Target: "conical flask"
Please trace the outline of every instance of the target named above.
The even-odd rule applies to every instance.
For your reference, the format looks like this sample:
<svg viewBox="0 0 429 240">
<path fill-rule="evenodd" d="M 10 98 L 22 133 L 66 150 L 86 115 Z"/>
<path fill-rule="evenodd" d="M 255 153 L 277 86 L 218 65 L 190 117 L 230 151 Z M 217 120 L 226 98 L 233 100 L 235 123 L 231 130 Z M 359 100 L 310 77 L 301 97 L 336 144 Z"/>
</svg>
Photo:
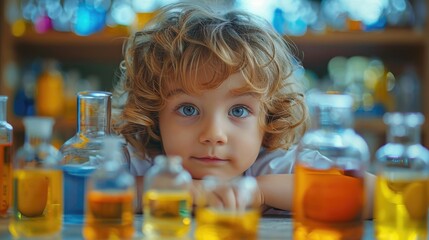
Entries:
<svg viewBox="0 0 429 240">
<path fill-rule="evenodd" d="M 85 91 L 77 93 L 77 133 L 70 139 L 65 142 L 60 149 L 60 151 L 63 157 L 62 162 L 62 167 L 64 175 L 64 223 L 83 223 L 85 191 L 87 178 L 99 166 L 102 155 L 103 137 L 110 135 L 111 105 L 111 93 L 98 91 Z"/>
</svg>

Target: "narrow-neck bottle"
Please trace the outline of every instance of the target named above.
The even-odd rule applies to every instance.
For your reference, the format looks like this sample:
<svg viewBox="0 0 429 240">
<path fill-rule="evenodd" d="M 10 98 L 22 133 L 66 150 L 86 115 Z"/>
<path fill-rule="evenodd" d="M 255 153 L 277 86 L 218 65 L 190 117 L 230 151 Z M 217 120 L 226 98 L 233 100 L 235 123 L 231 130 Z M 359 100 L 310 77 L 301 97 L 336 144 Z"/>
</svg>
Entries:
<svg viewBox="0 0 429 240">
<path fill-rule="evenodd" d="M 191 225 L 191 211 L 192 201 L 190 189 L 192 183 L 192 179 L 189 173 L 181 166 L 182 158 L 175 156 L 166 157 L 164 156 L 159 156 L 155 158 L 155 165 L 150 168 L 145 176 L 144 181 L 143 205 L 144 213 L 143 233 L 149 238 L 157 238 L 155 239 L 184 237 L 189 233 Z"/>
<path fill-rule="evenodd" d="M 62 226 L 63 200 L 63 178 L 59 163 L 60 159 L 57 149 L 50 144 L 52 132 L 52 127 L 54 122 L 52 118 L 31 117 L 27 117 L 23 119 L 25 130 L 25 144 L 18 150 L 14 160 L 13 181 L 13 205 L 9 228 L 12 235 L 19 238 L 23 237 L 28 238 L 51 236 L 59 233 Z"/>
<path fill-rule="evenodd" d="M 11 204 L 12 175 L 12 146 L 13 130 L 12 126 L 8 123 L 6 118 L 7 114 L 7 96 L 0 96 L 0 216 L 5 218 L 8 214 L 8 211 Z"/>
<path fill-rule="evenodd" d="M 309 105 L 313 113 L 314 128 L 307 131 L 299 142 L 296 155 L 293 204 L 294 220 L 294 239 L 320 238 L 325 239 L 360 239 L 363 234 L 364 207 L 366 199 L 364 181 L 365 173 L 369 160 L 369 151 L 366 143 L 352 128 L 353 122 L 352 99 L 349 95 L 333 94 L 317 94 L 309 97 Z"/>
<path fill-rule="evenodd" d="M 102 153 L 103 138 L 110 134 L 111 92 L 90 91 L 86 91 L 77 93 L 77 131 L 75 135 L 64 143 L 60 150 L 63 157 L 62 161 L 62 165 L 64 176 L 64 222 L 69 223 L 83 223 L 85 191 L 87 177 L 99 166 Z"/>
<path fill-rule="evenodd" d="M 386 113 L 384 116 L 384 122 L 388 125 L 387 138 L 387 143 L 376 151 L 376 158 L 377 180 L 375 190 L 374 219 L 375 225 L 375 236 L 379 239 L 427 239 L 429 190 L 429 150 L 422 146 L 420 142 L 420 128 L 424 121 L 423 115 L 419 113 L 397 113 Z"/>
<path fill-rule="evenodd" d="M 89 177 L 87 186 L 85 224 L 83 231 L 84 239 L 131 239 L 134 234 L 134 201 L 135 185 L 133 177 L 126 168 L 126 160 L 123 151 L 121 139 L 118 137 L 111 136 L 105 137 L 102 163 L 96 171 Z"/>
</svg>

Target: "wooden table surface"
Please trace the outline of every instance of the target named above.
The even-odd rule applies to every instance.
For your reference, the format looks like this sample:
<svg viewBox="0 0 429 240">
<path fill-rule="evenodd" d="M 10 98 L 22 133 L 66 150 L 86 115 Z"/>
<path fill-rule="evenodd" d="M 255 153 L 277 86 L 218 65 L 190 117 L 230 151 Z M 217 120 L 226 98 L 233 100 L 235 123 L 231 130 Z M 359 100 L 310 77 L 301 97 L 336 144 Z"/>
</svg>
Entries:
<svg viewBox="0 0 429 240">
<path fill-rule="evenodd" d="M 293 226 L 291 218 L 279 217 L 262 217 L 260 222 L 259 229 L 259 239 L 263 240 L 268 239 L 286 239 L 284 240 L 292 239 L 292 232 Z M 46 239 L 83 239 L 81 229 L 82 231 L 82 225 L 74 224 L 64 224 L 62 231 L 60 236 L 55 237 Z M 13 239 L 8 230 L 8 219 L 0 219 L 0 240 Z M 135 220 L 136 232 L 134 239 L 144 239 L 143 235 L 141 231 L 143 219 L 141 215 L 137 215 Z M 364 235 L 363 240 L 369 240 L 374 239 L 373 234 L 373 221 L 365 221 L 365 231 Z M 192 237 L 188 239 L 193 239 Z"/>
</svg>

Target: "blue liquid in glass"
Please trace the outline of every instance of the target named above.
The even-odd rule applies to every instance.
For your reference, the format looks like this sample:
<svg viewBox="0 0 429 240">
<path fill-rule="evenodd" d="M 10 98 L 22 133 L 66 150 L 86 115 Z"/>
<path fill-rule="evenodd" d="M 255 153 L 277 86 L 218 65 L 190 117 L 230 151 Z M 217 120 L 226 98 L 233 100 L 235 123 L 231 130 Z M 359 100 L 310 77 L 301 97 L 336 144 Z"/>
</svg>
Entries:
<svg viewBox="0 0 429 240">
<path fill-rule="evenodd" d="M 85 198 L 86 186 L 87 179 L 96 168 L 95 166 L 69 165 L 63 165 L 64 189 L 64 223 L 72 223 L 81 224 L 83 223 L 84 215 Z"/>
</svg>

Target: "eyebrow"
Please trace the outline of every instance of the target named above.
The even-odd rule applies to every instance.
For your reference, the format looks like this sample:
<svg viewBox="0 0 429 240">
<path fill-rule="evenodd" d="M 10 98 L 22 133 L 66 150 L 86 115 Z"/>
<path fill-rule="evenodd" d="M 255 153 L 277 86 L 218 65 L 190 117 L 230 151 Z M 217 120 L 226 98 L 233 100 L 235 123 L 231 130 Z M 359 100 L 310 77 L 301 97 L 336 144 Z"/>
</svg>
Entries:
<svg viewBox="0 0 429 240">
<path fill-rule="evenodd" d="M 255 97 L 259 97 L 261 94 L 255 92 L 249 91 L 243 91 L 243 88 L 236 88 L 238 89 L 234 89 L 230 91 L 228 95 L 230 95 L 234 97 L 248 96 Z"/>
</svg>

